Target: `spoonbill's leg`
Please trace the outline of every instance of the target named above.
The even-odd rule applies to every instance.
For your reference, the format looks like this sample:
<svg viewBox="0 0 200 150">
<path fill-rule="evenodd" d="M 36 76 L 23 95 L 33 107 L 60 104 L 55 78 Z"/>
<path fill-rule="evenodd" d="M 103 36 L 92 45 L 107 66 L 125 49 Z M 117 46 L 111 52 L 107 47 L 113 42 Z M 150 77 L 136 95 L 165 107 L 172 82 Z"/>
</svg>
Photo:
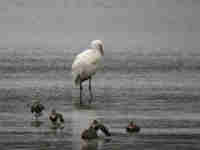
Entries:
<svg viewBox="0 0 200 150">
<path fill-rule="evenodd" d="M 82 105 L 82 93 L 83 87 L 82 86 L 82 82 L 80 80 L 80 105 Z"/>
<path fill-rule="evenodd" d="M 90 95 L 90 99 L 89 103 L 91 104 L 91 103 L 93 99 L 93 95 L 92 91 L 91 82 L 92 78 L 90 76 L 89 81 L 89 89 Z"/>
</svg>

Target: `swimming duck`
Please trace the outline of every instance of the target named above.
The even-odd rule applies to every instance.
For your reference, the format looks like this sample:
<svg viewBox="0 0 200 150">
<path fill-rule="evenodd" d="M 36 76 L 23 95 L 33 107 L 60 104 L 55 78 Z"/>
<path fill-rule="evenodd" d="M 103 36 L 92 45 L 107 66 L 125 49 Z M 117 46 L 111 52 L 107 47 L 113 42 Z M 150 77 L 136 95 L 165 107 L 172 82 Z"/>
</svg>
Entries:
<svg viewBox="0 0 200 150">
<path fill-rule="evenodd" d="M 136 125 L 132 120 L 126 128 L 126 131 L 130 133 L 137 132 L 141 131 L 140 130 L 140 127 Z"/>
<path fill-rule="evenodd" d="M 107 127 L 100 123 L 96 120 L 94 120 L 88 129 L 86 129 L 82 132 L 81 137 L 83 139 L 89 139 L 87 140 L 91 139 L 95 139 L 99 137 L 98 136 L 97 132 L 100 130 L 107 136 L 111 136 L 111 134 L 108 129 Z"/>
</svg>

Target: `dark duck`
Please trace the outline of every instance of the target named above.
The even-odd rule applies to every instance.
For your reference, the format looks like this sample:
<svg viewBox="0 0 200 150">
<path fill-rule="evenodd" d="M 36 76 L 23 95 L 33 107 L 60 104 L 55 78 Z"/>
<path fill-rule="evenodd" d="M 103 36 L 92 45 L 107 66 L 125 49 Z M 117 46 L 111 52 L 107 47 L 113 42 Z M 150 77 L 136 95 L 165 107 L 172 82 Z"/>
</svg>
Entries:
<svg viewBox="0 0 200 150">
<path fill-rule="evenodd" d="M 139 132 L 140 131 L 140 127 L 136 125 L 132 120 L 126 128 L 126 131 L 130 133 Z"/>
<path fill-rule="evenodd" d="M 82 132 L 81 137 L 83 139 L 88 139 L 86 140 L 94 139 L 98 138 L 98 135 L 97 133 L 100 129 L 105 135 L 106 136 L 111 136 L 111 135 L 107 127 L 100 123 L 96 120 L 94 120 L 88 129 L 86 129 Z"/>
</svg>

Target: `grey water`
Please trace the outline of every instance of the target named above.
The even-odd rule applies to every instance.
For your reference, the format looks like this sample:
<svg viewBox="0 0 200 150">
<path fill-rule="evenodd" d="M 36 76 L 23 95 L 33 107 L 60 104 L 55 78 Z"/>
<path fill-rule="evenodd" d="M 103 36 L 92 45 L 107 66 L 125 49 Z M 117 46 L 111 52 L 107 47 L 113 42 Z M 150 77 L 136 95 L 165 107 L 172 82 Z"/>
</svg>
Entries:
<svg viewBox="0 0 200 150">
<path fill-rule="evenodd" d="M 79 107 L 79 89 L 73 85 L 70 69 L 75 55 L 81 51 L 81 49 L 76 50 L 53 48 L 2 48 L 0 51 L 0 146 L 1 150 L 53 150 L 57 149 L 92 150 L 123 150 L 135 149 L 138 150 L 169 150 L 178 149 L 183 150 L 194 149 L 200 149 L 199 138 L 200 140 L 200 92 L 200 77 L 199 62 L 200 54 L 198 50 L 194 52 L 184 51 L 176 51 L 172 49 L 159 50 L 135 50 L 131 48 L 128 50 L 105 50 L 105 55 L 102 67 L 94 77 L 92 82 L 95 98 L 91 105 L 88 105 L 89 94 L 88 93 L 88 83 L 84 82 L 84 106 Z M 81 132 L 88 127 L 91 119 L 97 119 L 104 123 L 110 130 L 113 135 L 108 138 L 104 138 L 102 134 L 98 140 L 88 141 L 83 141 L 80 137 Z M 33 118 L 29 106 L 33 99 L 39 99 L 44 104 L 46 109 L 40 120 L 44 123 L 39 127 L 34 127 L 31 124 Z M 48 115 L 52 108 L 56 108 L 58 112 L 63 114 L 65 121 L 65 128 L 61 131 L 56 132 L 51 130 Z M 125 127 L 130 120 L 134 120 L 141 128 L 141 132 L 134 134 L 126 134 Z"/>
</svg>

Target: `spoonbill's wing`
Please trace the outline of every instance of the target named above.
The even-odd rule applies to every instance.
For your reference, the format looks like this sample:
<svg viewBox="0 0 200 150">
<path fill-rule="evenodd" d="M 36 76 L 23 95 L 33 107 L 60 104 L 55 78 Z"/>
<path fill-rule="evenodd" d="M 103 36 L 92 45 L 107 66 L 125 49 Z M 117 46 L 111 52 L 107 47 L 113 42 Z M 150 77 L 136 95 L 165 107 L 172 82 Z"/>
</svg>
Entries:
<svg viewBox="0 0 200 150">
<path fill-rule="evenodd" d="M 101 56 L 99 53 L 92 49 L 88 49 L 90 50 L 87 50 L 83 52 L 76 56 L 76 57 L 72 65 L 72 74 L 75 82 L 78 76 L 79 76 L 79 78 L 83 80 L 88 78 L 90 76 L 94 75 L 96 72 L 99 66 L 99 63 Z"/>
</svg>

